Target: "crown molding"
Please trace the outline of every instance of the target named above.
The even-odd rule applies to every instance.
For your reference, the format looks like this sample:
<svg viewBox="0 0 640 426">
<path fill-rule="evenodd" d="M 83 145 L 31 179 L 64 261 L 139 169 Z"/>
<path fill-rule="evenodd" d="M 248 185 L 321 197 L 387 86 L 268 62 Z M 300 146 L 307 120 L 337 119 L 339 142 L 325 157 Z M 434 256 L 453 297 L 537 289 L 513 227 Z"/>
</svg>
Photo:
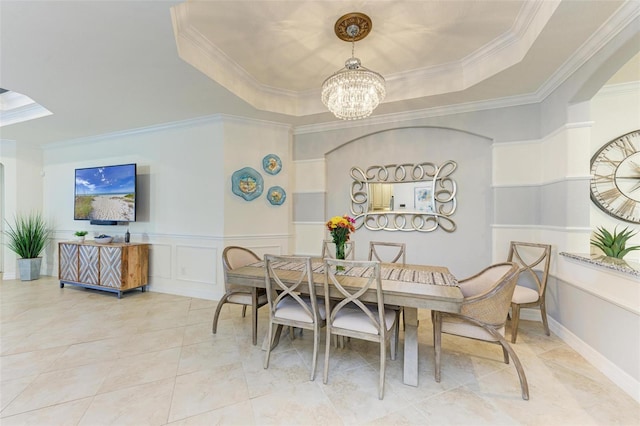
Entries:
<svg viewBox="0 0 640 426">
<path fill-rule="evenodd" d="M 519 62 L 530 48 L 561 2 L 557 0 L 534 0 L 525 3 L 510 30 L 470 55 L 458 61 L 438 66 L 387 75 L 388 95 L 386 102 L 392 102 L 463 90 L 472 86 Z M 326 112 L 320 100 L 320 88 L 303 91 L 295 91 L 272 87 L 262 84 L 190 24 L 190 3 L 174 5 L 171 10 L 175 38 L 179 57 L 257 109 L 294 116 L 304 116 Z"/>
</svg>

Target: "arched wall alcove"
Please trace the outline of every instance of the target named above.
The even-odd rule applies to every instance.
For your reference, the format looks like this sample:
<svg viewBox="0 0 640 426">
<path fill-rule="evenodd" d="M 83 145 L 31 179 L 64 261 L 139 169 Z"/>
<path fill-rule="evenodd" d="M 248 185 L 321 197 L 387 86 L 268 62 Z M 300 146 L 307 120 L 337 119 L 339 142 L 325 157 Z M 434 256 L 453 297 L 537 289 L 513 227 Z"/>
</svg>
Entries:
<svg viewBox="0 0 640 426">
<path fill-rule="evenodd" d="M 493 221 L 492 168 L 492 141 L 488 138 L 468 132 L 443 127 L 417 126 L 389 129 L 364 135 L 348 141 L 326 153 L 326 208 L 325 217 L 350 213 L 351 167 L 356 166 L 365 169 L 370 166 L 379 165 L 431 162 L 438 165 L 450 160 L 456 161 L 458 167 L 452 176 L 457 184 L 457 209 L 452 218 L 458 227 L 452 234 L 439 229 L 432 232 L 371 231 L 363 227 L 357 230 L 353 238 L 356 243 L 356 258 L 366 258 L 369 240 L 403 242 L 407 243 L 407 262 L 448 266 L 455 275 L 461 278 L 472 274 L 491 263 L 491 225 Z"/>
</svg>

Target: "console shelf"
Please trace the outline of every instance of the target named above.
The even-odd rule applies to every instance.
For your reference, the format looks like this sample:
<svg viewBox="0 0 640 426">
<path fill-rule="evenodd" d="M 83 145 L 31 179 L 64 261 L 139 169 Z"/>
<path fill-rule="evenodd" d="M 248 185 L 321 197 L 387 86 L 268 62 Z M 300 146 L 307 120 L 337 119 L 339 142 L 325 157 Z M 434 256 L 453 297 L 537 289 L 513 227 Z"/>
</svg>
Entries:
<svg viewBox="0 0 640 426">
<path fill-rule="evenodd" d="M 61 289 L 66 284 L 107 291 L 117 293 L 119 299 L 123 292 L 137 288 L 144 292 L 148 281 L 148 263 L 149 245 L 140 243 L 121 243 L 99 244 L 92 242 L 59 242 L 59 276 Z"/>
</svg>

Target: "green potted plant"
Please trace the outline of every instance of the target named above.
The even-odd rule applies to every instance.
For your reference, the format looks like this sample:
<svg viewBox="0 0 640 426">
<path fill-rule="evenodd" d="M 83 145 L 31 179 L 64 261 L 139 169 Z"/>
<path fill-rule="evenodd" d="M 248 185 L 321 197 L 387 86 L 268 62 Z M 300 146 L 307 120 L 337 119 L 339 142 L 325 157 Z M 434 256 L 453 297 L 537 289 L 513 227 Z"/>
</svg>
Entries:
<svg viewBox="0 0 640 426">
<path fill-rule="evenodd" d="M 85 240 L 85 236 L 88 234 L 88 231 L 77 231 L 74 233 L 74 237 L 75 235 L 77 241 L 82 242 Z"/>
<path fill-rule="evenodd" d="M 48 244 L 51 234 L 51 230 L 40 213 L 32 213 L 25 215 L 19 215 L 15 217 L 13 226 L 7 222 L 8 229 L 5 233 L 7 236 L 7 247 L 19 256 L 18 265 L 21 280 L 24 281 L 34 280 L 39 278 L 42 259 L 40 255 Z"/>
<path fill-rule="evenodd" d="M 603 227 L 598 227 L 598 230 L 594 232 L 593 238 L 590 244 L 598 248 L 608 257 L 616 259 L 621 259 L 630 252 L 634 250 L 640 250 L 640 246 L 636 246 L 626 247 L 627 241 L 638 233 L 626 228 L 618 233 L 617 228 L 614 228 L 613 234 Z"/>
</svg>

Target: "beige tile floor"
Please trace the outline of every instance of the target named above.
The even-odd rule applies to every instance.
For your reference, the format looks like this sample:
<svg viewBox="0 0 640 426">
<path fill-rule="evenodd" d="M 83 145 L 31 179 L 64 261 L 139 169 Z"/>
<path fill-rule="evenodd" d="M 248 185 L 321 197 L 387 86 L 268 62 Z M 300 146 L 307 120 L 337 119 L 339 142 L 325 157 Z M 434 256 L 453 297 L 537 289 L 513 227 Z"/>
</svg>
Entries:
<svg viewBox="0 0 640 426">
<path fill-rule="evenodd" d="M 640 425 L 640 405 L 555 336 L 545 337 L 540 323 L 523 321 L 515 349 L 524 364 L 530 387 L 531 400 L 523 402 L 514 366 L 502 363 L 502 350 L 497 346 L 444 335 L 442 383 L 434 382 L 430 312 L 420 310 L 420 383 L 418 387 L 402 385 L 402 359 L 388 362 L 384 401 L 377 398 L 378 353 L 376 344 L 351 340 L 344 349 L 333 349 L 329 383 L 322 384 L 323 358 L 320 354 L 316 381 L 308 381 L 312 335 L 307 332 L 301 337 L 284 337 L 273 354 L 269 370 L 263 370 L 264 351 L 251 345 L 250 319 L 241 317 L 239 306 L 225 305 L 217 336 L 211 334 L 211 324 L 216 302 L 150 292 L 131 292 L 118 301 L 114 294 L 69 287 L 60 289 L 56 280 L 48 277 L 33 282 L 3 281 L 0 285 L 1 338 L 0 343 L 0 423 L 4 425 L 211 425 L 215 424 L 362 425 L 451 425 Z M 266 310 L 260 309 L 260 337 L 266 331 Z"/>
</svg>

